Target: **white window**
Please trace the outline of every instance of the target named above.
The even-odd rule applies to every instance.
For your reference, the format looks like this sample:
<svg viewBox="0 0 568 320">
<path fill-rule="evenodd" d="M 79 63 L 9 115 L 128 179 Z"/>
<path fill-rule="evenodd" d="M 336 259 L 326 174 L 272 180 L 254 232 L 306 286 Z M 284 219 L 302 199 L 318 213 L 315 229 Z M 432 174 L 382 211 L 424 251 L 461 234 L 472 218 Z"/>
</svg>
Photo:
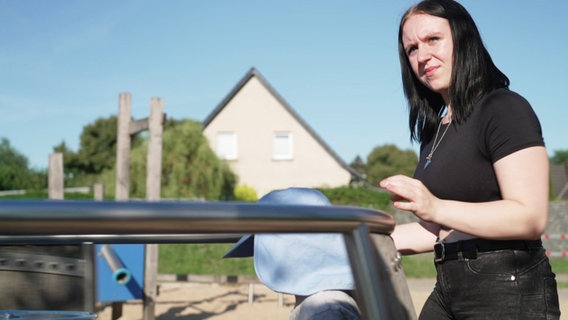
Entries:
<svg viewBox="0 0 568 320">
<path fill-rule="evenodd" d="M 216 152 L 218 157 L 222 159 L 229 160 L 237 160 L 237 137 L 235 132 L 218 132 L 216 138 Z"/>
<path fill-rule="evenodd" d="M 292 137 L 292 133 L 288 132 L 275 132 L 273 140 L 273 160 L 289 160 L 293 159 L 293 150 Z"/>
</svg>

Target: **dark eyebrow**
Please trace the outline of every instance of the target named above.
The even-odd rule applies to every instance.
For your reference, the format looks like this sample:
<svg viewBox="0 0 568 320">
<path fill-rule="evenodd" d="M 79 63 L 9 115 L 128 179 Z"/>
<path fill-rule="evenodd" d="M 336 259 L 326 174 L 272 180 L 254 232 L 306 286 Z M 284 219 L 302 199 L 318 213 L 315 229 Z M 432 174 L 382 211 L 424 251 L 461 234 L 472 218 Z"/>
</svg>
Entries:
<svg viewBox="0 0 568 320">
<path fill-rule="evenodd" d="M 405 44 L 405 43 L 404 39 L 401 39 L 401 40 L 403 47 L 405 50 L 406 51 L 409 47 L 414 46 L 416 45 L 415 41 L 411 40 L 411 41 Z"/>
<path fill-rule="evenodd" d="M 408 53 L 410 49 L 412 49 L 416 47 L 417 46 L 413 43 L 409 44 L 408 45 L 403 47 L 405 52 Z"/>
<path fill-rule="evenodd" d="M 439 37 L 443 36 L 443 33 L 441 32 L 429 32 L 431 33 L 427 33 L 424 37 L 424 39 L 428 39 L 434 37 Z M 423 40 L 422 38 L 421 40 Z"/>
</svg>

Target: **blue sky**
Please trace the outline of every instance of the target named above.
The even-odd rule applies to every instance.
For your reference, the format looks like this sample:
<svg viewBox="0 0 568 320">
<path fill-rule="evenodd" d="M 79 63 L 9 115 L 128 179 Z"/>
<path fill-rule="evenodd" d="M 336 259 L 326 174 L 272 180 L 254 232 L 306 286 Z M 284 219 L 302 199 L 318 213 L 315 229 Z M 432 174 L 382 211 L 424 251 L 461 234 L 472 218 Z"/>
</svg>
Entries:
<svg viewBox="0 0 568 320">
<path fill-rule="evenodd" d="M 13 147 L 27 157 L 34 168 L 46 168 L 52 148 L 63 141 L 76 152 L 83 127 L 102 117 L 108 117 L 118 112 L 118 97 L 121 92 L 131 92 L 134 119 L 148 117 L 151 96 L 164 98 L 164 110 L 170 118 L 203 120 L 214 109 L 251 67 L 255 67 L 313 129 L 348 163 L 358 155 L 365 158 L 374 147 L 389 143 L 417 150 L 409 141 L 406 106 L 401 85 L 396 45 L 396 37 L 400 15 L 415 1 L 259 0 L 167 0 L 106 0 L 88 1 L 0 0 L 0 136 L 8 139 Z M 474 17 L 495 62 L 511 79 L 511 88 L 527 98 L 540 118 L 549 152 L 568 149 L 568 84 L 567 0 L 463 0 L 463 4 Z"/>
</svg>

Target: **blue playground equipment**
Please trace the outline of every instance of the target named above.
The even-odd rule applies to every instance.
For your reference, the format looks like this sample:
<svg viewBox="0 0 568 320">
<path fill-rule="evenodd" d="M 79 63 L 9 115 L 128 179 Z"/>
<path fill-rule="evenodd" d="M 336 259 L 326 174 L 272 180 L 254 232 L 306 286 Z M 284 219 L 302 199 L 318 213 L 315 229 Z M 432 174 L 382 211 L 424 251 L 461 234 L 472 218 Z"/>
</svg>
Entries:
<svg viewBox="0 0 568 320">
<path fill-rule="evenodd" d="M 130 300 L 143 299 L 144 277 L 144 264 L 145 246 L 141 244 L 101 244 L 95 246 L 95 268 L 96 290 L 96 298 L 97 302 L 107 303 L 112 302 L 124 302 Z"/>
</svg>

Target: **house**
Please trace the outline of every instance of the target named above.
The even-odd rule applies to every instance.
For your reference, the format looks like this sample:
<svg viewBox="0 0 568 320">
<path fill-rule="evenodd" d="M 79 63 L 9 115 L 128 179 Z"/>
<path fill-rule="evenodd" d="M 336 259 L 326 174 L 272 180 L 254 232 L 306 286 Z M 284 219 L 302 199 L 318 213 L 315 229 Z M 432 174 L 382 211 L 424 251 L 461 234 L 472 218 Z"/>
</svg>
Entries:
<svg viewBox="0 0 568 320">
<path fill-rule="evenodd" d="M 347 185 L 354 181 L 363 180 L 362 175 L 345 163 L 310 127 L 275 90 L 255 68 L 251 68 L 246 74 L 203 122 L 203 131 L 212 148 L 221 159 L 226 159 L 239 178 L 238 184 L 253 187 L 260 197 L 272 190 L 293 187 L 337 187 Z"/>
</svg>

